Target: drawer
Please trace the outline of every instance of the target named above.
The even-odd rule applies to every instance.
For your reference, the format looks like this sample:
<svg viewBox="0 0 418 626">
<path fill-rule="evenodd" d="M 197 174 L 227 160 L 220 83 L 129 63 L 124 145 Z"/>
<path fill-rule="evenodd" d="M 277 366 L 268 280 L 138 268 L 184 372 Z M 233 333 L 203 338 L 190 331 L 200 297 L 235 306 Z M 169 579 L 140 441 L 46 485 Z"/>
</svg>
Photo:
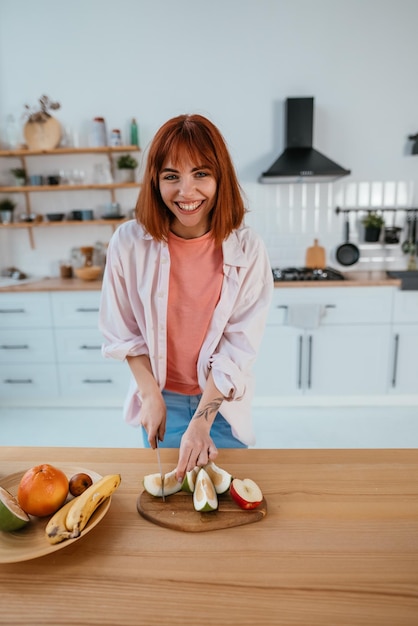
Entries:
<svg viewBox="0 0 418 626">
<path fill-rule="evenodd" d="M 78 327 L 85 327 L 98 328 L 98 319 L 100 299 L 100 291 L 79 292 L 75 291 L 73 292 L 56 292 L 51 294 L 52 312 L 55 328 Z"/>
<path fill-rule="evenodd" d="M 61 393 L 62 396 L 88 396 L 92 397 L 113 396 L 118 396 L 123 400 L 129 385 L 130 375 L 127 363 L 114 361 L 107 363 L 90 365 L 78 364 L 59 364 L 58 371 Z"/>
<path fill-rule="evenodd" d="M 103 337 L 99 331 L 93 328 L 70 328 L 66 329 L 55 329 L 55 338 L 57 349 L 57 358 L 59 363 L 94 363 L 103 364 L 105 361 L 101 353 L 101 348 L 103 341 Z"/>
<path fill-rule="evenodd" d="M 300 288 L 294 289 L 275 289 L 267 322 L 269 324 L 286 325 L 288 313 L 292 305 L 319 305 L 323 307 L 324 315 L 321 319 L 321 325 L 377 323 L 390 323 L 392 315 L 394 288 L 388 287 L 362 288 L 349 287 L 344 288 Z"/>
<path fill-rule="evenodd" d="M 25 328 L 50 327 L 52 323 L 52 318 L 50 302 L 50 294 L 46 293 L 6 293 L 0 295 L 0 328 Z"/>
<path fill-rule="evenodd" d="M 30 329 L 26 328 L 20 329 L 10 329 L 6 330 L 0 329 L 0 363 L 17 363 L 21 362 L 26 363 L 50 363 L 55 361 L 54 340 L 52 330 L 46 329 L 34 328 Z"/>
<path fill-rule="evenodd" d="M 53 397 L 58 396 L 58 380 L 55 365 L 45 364 L 40 363 L 35 365 L 31 364 L 14 364 L 0 365 L 0 397 L 15 398 L 25 398 L 42 396 Z"/>
</svg>

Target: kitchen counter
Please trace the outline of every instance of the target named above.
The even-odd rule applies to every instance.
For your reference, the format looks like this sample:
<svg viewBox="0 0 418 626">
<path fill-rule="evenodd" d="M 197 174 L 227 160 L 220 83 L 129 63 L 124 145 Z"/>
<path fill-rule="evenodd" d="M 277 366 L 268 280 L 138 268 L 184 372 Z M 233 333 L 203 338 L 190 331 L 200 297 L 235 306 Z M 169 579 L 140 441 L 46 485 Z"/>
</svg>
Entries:
<svg viewBox="0 0 418 626">
<path fill-rule="evenodd" d="M 401 287 L 401 279 L 387 277 L 386 272 L 380 271 L 360 271 L 358 272 L 346 272 L 346 280 L 340 281 L 287 281 L 274 283 L 276 288 L 304 288 L 333 287 L 390 286 Z M 86 281 L 76 278 L 69 279 L 53 278 L 38 279 L 38 281 L 19 283 L 2 287 L 0 282 L 0 292 L 37 292 L 60 291 L 78 291 L 82 290 L 89 291 L 95 290 L 100 292 L 102 283 L 101 280 Z"/>
<path fill-rule="evenodd" d="M 121 473 L 122 484 L 113 496 L 110 509 L 98 526 L 79 540 L 47 556 L 24 562 L 0 565 L 1 612 L 0 624 L 56 626 L 74 624 L 182 626 L 201 623 L 219 626 L 287 625 L 302 626 L 415 626 L 418 612 L 418 456 L 416 450 L 220 450 L 217 463 L 239 478 L 250 477 L 260 485 L 266 498 L 268 513 L 262 521 L 238 527 L 201 533 L 185 533 L 157 526 L 138 515 L 136 505 L 143 475 L 158 471 L 155 452 L 148 449 L 31 448 L 0 447 L 0 478 L 42 462 L 89 468 L 102 474 Z M 161 449 L 164 472 L 176 466 L 177 450 Z"/>
</svg>

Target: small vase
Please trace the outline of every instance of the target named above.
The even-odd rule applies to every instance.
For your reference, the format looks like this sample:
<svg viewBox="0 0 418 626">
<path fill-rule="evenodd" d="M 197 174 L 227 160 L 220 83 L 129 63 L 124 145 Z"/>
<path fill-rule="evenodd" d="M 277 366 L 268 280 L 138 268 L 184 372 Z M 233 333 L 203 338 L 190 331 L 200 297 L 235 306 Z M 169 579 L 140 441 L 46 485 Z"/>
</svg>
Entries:
<svg viewBox="0 0 418 626">
<path fill-rule="evenodd" d="M 25 140 L 30 150 L 51 150 L 55 148 L 59 145 L 61 138 L 61 126 L 59 121 L 55 118 L 50 116 L 46 121 L 41 122 L 27 121 L 24 127 L 24 134 Z"/>
</svg>

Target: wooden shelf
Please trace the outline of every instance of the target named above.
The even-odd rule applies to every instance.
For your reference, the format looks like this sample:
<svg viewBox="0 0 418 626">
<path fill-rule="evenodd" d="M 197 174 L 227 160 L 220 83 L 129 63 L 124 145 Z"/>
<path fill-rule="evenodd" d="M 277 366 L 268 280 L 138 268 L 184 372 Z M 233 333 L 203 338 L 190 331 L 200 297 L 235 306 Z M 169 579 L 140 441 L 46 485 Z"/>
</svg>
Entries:
<svg viewBox="0 0 418 626">
<path fill-rule="evenodd" d="M 128 145 L 126 146 L 120 146 L 112 147 L 114 146 L 98 147 L 68 147 L 58 148 L 51 150 L 31 150 L 27 149 L 5 150 L 0 150 L 0 157 L 19 157 L 49 155 L 53 156 L 73 154 L 107 154 L 127 152 L 136 152 L 142 150 L 137 146 Z"/>
<path fill-rule="evenodd" d="M 26 221 L 19 222 L 14 222 L 7 224 L 0 224 L 0 229 L 24 229 L 49 228 L 75 226 L 103 225 L 114 226 L 120 224 L 125 221 L 127 221 L 127 218 L 119 219 L 110 219 L 98 218 L 100 219 L 86 220 L 73 220 L 51 221 L 46 220 L 39 222 L 24 222 Z"/>
<path fill-rule="evenodd" d="M 134 182 L 136 183 L 128 183 L 88 184 L 43 185 L 37 186 L 26 185 L 24 186 L 0 186 L 0 193 L 21 193 L 44 192 L 71 191 L 100 190 L 107 190 L 127 188 L 137 188 L 141 186 L 140 183 Z"/>
</svg>

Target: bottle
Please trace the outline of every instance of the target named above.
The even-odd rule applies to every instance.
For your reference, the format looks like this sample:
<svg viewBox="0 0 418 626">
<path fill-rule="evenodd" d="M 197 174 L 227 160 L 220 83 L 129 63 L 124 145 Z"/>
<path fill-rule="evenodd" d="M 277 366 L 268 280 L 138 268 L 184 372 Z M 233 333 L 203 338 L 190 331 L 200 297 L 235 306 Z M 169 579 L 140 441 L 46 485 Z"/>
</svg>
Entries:
<svg viewBox="0 0 418 626">
<path fill-rule="evenodd" d="M 115 146 L 120 146 L 122 145 L 121 132 L 119 129 L 112 129 L 110 139 L 110 146 L 117 147 Z"/>
<path fill-rule="evenodd" d="M 91 130 L 90 143 L 91 147 L 102 147 L 107 145 L 107 139 L 106 126 L 105 121 L 103 117 L 95 117 L 93 120 Z"/>
<path fill-rule="evenodd" d="M 130 128 L 130 144 L 133 146 L 138 146 L 139 148 L 139 139 L 138 126 L 135 118 L 132 118 L 132 120 Z"/>
</svg>

